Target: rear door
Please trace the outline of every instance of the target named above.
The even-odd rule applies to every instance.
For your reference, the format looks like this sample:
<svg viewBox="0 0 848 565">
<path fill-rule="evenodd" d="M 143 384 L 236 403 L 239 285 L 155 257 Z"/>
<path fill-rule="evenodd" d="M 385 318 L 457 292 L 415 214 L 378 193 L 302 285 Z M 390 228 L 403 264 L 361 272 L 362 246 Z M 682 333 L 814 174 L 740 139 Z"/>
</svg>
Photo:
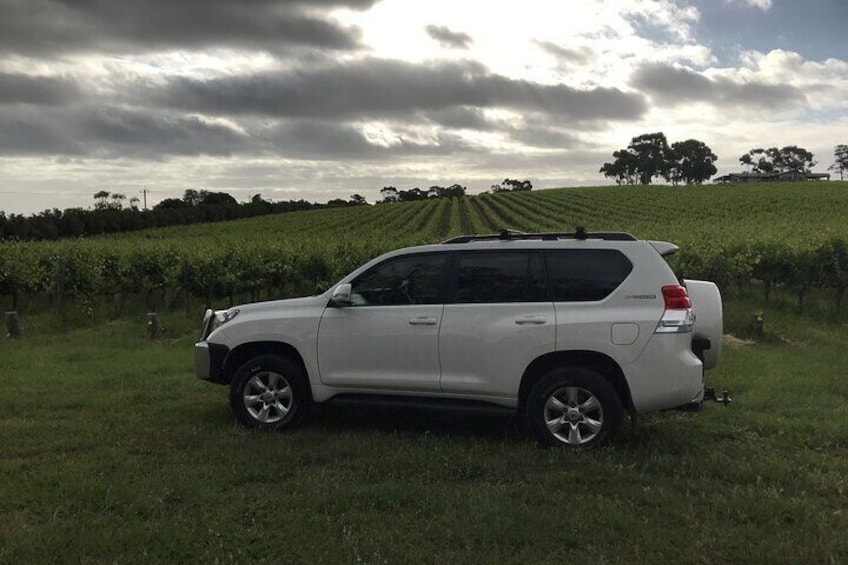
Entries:
<svg viewBox="0 0 848 565">
<path fill-rule="evenodd" d="M 515 251 L 468 251 L 459 253 L 455 259 L 452 303 L 445 305 L 439 341 L 440 356 L 442 369 L 441 390 L 448 393 L 495 397 L 516 397 L 523 372 L 532 359 L 554 350 L 555 338 L 555 312 L 547 285 L 542 254 L 538 251 L 519 250 Z"/>
<path fill-rule="evenodd" d="M 577 249 L 547 250 L 545 254 L 549 279 L 557 315 L 557 350 L 581 350 L 602 352 L 621 364 L 631 362 L 637 358 L 650 338 L 662 313 L 662 299 L 656 273 L 644 272 L 646 268 L 655 270 L 656 262 L 644 261 L 642 276 L 636 276 L 634 263 L 618 249 L 583 248 Z"/>
</svg>

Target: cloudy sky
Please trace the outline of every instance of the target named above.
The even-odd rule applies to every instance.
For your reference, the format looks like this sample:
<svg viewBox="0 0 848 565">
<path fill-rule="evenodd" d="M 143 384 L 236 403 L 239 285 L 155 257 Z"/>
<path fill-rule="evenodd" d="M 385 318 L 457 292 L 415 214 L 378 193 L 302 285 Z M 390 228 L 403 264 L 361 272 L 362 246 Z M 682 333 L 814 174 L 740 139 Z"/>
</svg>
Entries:
<svg viewBox="0 0 848 565">
<path fill-rule="evenodd" d="M 191 188 L 229 192 L 242 201 L 257 193 L 274 200 L 301 198 L 321 201 L 360 193 L 373 202 L 386 184 L 405 189 L 458 182 L 476 193 L 507 177 L 529 178 L 536 187 L 606 184 L 597 169 L 635 135 L 662 130 L 671 142 L 695 137 L 717 152 L 719 172 L 738 170 L 738 157 L 752 147 L 797 144 L 815 152 L 823 172 L 832 161 L 834 144 L 848 143 L 848 4 L 845 0 L 426 0 L 0 0 L 0 209 L 18 213 L 91 205 L 99 189 L 135 196 L 148 189 L 148 206 Z"/>
</svg>

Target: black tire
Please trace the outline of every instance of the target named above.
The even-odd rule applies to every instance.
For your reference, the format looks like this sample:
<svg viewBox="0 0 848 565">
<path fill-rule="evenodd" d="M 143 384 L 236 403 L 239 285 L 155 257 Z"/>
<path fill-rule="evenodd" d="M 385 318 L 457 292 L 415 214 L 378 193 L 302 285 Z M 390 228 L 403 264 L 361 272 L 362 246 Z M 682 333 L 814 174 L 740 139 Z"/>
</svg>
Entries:
<svg viewBox="0 0 848 565">
<path fill-rule="evenodd" d="M 614 436 L 622 420 L 622 406 L 617 393 L 603 375 L 591 370 L 575 367 L 566 367 L 553 370 L 541 378 L 530 391 L 526 406 L 526 413 L 530 431 L 540 445 L 548 447 L 589 448 L 597 446 Z"/>
<path fill-rule="evenodd" d="M 310 403 L 307 380 L 299 365 L 286 358 L 274 355 L 262 355 L 251 359 L 242 365 L 233 376 L 230 388 L 230 404 L 235 416 L 240 423 L 251 428 L 271 430 L 289 429 L 302 423 L 306 418 Z"/>
</svg>

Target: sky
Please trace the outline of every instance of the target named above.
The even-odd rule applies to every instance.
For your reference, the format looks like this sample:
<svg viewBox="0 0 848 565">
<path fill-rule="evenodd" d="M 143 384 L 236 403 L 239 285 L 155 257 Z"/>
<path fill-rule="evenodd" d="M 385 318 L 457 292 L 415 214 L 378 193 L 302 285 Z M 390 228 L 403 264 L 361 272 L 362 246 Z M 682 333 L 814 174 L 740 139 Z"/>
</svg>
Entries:
<svg viewBox="0 0 848 565">
<path fill-rule="evenodd" d="M 833 146 L 848 142 L 848 5 L 847 0 L 479 0 L 0 0 L 0 211 L 29 214 L 52 208 L 92 207 L 94 193 L 104 190 L 147 200 L 148 207 L 190 189 L 228 192 L 241 202 L 256 194 L 271 200 L 304 199 L 321 202 L 358 193 L 374 203 L 384 185 L 405 189 L 459 183 L 475 194 L 506 178 L 530 179 L 536 188 L 609 184 L 598 169 L 635 136 L 661 130 L 671 143 L 695 137 L 717 153 L 719 174 L 741 170 L 738 157 L 754 147 L 801 145 L 814 153 L 821 173 L 833 162 Z"/>
</svg>

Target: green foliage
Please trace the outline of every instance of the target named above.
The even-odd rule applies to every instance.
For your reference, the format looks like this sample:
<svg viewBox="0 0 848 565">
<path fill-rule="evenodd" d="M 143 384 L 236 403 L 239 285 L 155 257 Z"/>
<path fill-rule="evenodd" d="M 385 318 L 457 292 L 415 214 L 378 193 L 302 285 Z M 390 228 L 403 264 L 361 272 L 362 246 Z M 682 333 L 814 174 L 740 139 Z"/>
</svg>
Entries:
<svg viewBox="0 0 848 565">
<path fill-rule="evenodd" d="M 844 144 L 839 144 L 834 149 L 834 163 L 828 167 L 828 170 L 835 170 L 839 175 L 841 180 L 843 180 L 846 172 L 848 172 L 848 145 Z"/>
<path fill-rule="evenodd" d="M 671 168 L 671 179 L 676 184 L 680 182 L 687 184 L 699 184 L 713 176 L 718 171 L 714 164 L 718 158 L 705 143 L 694 139 L 690 139 L 682 142 L 676 142 L 672 144 L 673 164 Z"/>
<path fill-rule="evenodd" d="M 781 148 L 773 147 L 767 149 L 756 148 L 741 156 L 738 160 L 744 165 L 751 166 L 754 173 L 810 172 L 816 162 L 812 153 L 803 148 L 794 145 Z"/>
<path fill-rule="evenodd" d="M 461 233 L 492 233 L 504 227 L 526 231 L 571 231 L 579 224 L 595 230 L 626 230 L 643 239 L 669 240 L 682 248 L 670 261 L 682 277 L 715 280 L 727 294 L 749 287 L 752 280 L 761 282 L 764 303 L 778 287 L 793 292 L 801 306 L 811 289 L 830 291 L 840 302 L 848 285 L 848 228 L 843 217 L 848 195 L 845 182 L 815 184 L 779 183 L 744 186 L 712 186 L 707 189 L 659 187 L 606 187 L 514 192 L 383 205 L 336 208 L 194 226 L 150 230 L 128 235 L 53 242 L 0 243 L 0 293 L 12 306 L 39 296 L 66 296 L 89 300 L 139 294 L 153 301 L 190 296 L 208 305 L 221 299 L 240 300 L 308 294 L 327 287 L 370 258 L 398 247 L 439 241 Z"/>
<path fill-rule="evenodd" d="M 694 139 L 673 143 L 670 147 L 663 132 L 658 132 L 634 137 L 628 147 L 613 153 L 613 162 L 604 163 L 599 172 L 613 179 L 620 185 L 624 184 L 631 185 L 636 184 L 649 185 L 658 176 L 674 183 L 697 184 L 709 179 L 717 170 L 714 163 L 718 158 L 705 143 Z"/>
</svg>

